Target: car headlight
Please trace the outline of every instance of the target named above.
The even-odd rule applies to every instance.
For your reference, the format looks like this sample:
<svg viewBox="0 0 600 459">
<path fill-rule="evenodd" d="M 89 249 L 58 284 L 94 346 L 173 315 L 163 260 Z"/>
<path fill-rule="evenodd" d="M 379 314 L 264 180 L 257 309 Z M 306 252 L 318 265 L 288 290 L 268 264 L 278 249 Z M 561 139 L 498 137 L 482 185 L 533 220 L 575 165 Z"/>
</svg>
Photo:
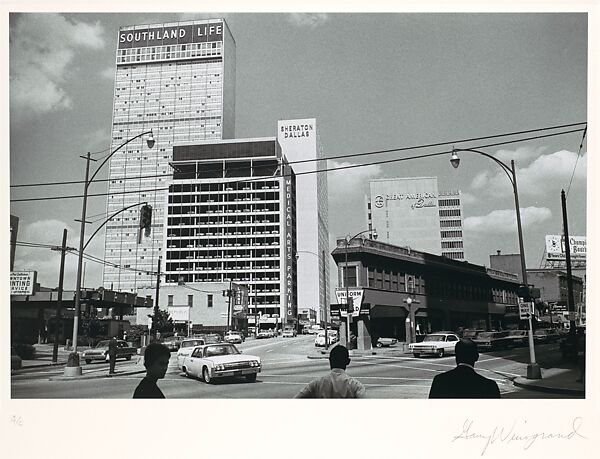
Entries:
<svg viewBox="0 0 600 459">
<path fill-rule="evenodd" d="M 221 371 L 225 369 L 224 365 L 220 364 L 219 364 L 214 367 L 216 371 Z"/>
</svg>

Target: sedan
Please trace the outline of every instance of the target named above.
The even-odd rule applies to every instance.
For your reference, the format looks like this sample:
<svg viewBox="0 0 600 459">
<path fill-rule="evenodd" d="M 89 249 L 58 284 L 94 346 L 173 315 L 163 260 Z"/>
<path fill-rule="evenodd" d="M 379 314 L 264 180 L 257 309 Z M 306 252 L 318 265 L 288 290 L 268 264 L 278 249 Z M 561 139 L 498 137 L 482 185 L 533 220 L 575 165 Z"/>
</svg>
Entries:
<svg viewBox="0 0 600 459">
<path fill-rule="evenodd" d="M 380 337 L 377 341 L 375 345 L 375 346 L 379 348 L 384 347 L 388 347 L 396 344 L 398 339 L 394 338 L 390 338 Z"/>
<path fill-rule="evenodd" d="M 297 333 L 295 329 L 285 329 L 282 334 L 282 337 L 286 338 L 287 337 L 293 337 L 297 336 Z"/>
<path fill-rule="evenodd" d="M 510 345 L 517 347 L 526 346 L 528 345 L 528 330 L 510 330 L 509 333 L 508 338 L 511 339 Z"/>
<path fill-rule="evenodd" d="M 228 343 L 239 344 L 241 344 L 244 340 L 243 336 L 241 332 L 234 331 L 230 331 L 225 334 L 224 341 Z"/>
<path fill-rule="evenodd" d="M 314 343 L 315 347 L 324 347 L 325 345 L 325 332 L 323 331 L 318 333 L 315 339 Z M 328 332 L 327 335 L 327 341 L 329 345 L 334 344 L 337 342 L 337 337 L 335 334 Z"/>
<path fill-rule="evenodd" d="M 534 341 L 537 343 L 546 343 L 555 342 L 559 340 L 562 336 L 554 329 L 536 329 L 533 334 Z"/>
<path fill-rule="evenodd" d="M 179 350 L 177 352 L 177 356 L 178 368 L 181 369 L 183 361 L 185 357 L 190 355 L 196 346 L 204 345 L 206 342 L 204 338 L 194 337 L 196 338 L 187 338 L 182 340 Z"/>
<path fill-rule="evenodd" d="M 455 349 L 456 343 L 460 340 L 456 334 L 436 333 L 431 334 L 427 334 L 424 338 L 422 342 L 409 344 L 409 351 L 413 353 L 414 357 L 418 357 L 422 354 L 431 354 L 442 358 L 446 353 L 455 354 Z"/>
<path fill-rule="evenodd" d="M 511 344 L 513 340 L 509 335 L 509 331 L 504 331 L 500 332 L 479 332 L 473 340 L 476 343 L 479 350 L 490 350 L 490 351 L 507 348 Z"/>
<path fill-rule="evenodd" d="M 271 332 L 267 330 L 260 330 L 257 335 L 256 338 L 259 339 L 264 339 L 273 337 L 272 332 Z"/>
<path fill-rule="evenodd" d="M 88 365 L 94 360 L 109 361 L 109 344 L 110 340 L 102 340 L 94 348 L 83 351 L 83 358 Z M 117 340 L 116 358 L 124 358 L 127 360 L 131 360 L 132 355 L 137 353 L 137 349 L 130 346 L 128 343 L 123 340 Z"/>
<path fill-rule="evenodd" d="M 239 376 L 243 376 L 248 382 L 252 382 L 256 381 L 257 375 L 261 370 L 261 362 L 260 357 L 251 355 L 244 355 L 237 349 L 235 345 L 223 343 L 224 344 L 214 344 L 199 346 L 195 347 L 190 355 L 185 357 L 181 367 L 186 376 L 190 376 L 200 378 L 207 384 L 212 382 L 217 378 Z"/>
<path fill-rule="evenodd" d="M 180 348 L 181 342 L 183 338 L 178 336 L 172 336 L 174 337 L 166 338 L 163 342 L 163 344 L 171 351 L 176 351 Z"/>
</svg>

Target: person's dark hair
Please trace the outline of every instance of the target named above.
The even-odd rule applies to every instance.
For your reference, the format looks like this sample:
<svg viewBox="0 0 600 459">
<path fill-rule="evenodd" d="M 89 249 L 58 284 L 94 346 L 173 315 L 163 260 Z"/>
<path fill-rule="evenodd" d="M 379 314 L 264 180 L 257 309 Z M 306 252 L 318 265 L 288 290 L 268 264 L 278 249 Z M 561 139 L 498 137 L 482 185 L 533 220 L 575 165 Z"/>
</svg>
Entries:
<svg viewBox="0 0 600 459">
<path fill-rule="evenodd" d="M 170 357 L 170 351 L 164 344 L 160 343 L 150 343 L 146 348 L 144 354 L 144 365 L 147 367 L 153 364 L 156 360 L 162 356 Z"/>
<path fill-rule="evenodd" d="M 472 365 L 478 360 L 479 356 L 476 343 L 474 343 L 471 339 L 467 338 L 461 338 L 457 343 L 455 348 L 456 358 L 456 363 L 466 363 Z"/>
<path fill-rule="evenodd" d="M 348 351 L 346 347 L 342 345 L 336 345 L 331 349 L 329 357 L 330 365 L 331 368 L 338 368 L 345 369 L 350 362 L 349 355 Z"/>
</svg>

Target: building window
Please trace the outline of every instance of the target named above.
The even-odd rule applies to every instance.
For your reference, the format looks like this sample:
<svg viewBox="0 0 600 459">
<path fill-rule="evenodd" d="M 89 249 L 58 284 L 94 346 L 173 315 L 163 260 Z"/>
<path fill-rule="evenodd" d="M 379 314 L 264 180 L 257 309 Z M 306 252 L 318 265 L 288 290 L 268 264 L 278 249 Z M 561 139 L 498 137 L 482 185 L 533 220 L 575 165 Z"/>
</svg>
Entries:
<svg viewBox="0 0 600 459">
<path fill-rule="evenodd" d="M 193 307 L 193 295 L 188 295 L 188 305 L 189 307 Z"/>
<path fill-rule="evenodd" d="M 168 307 L 172 307 L 173 305 L 173 295 L 168 295 Z"/>
<path fill-rule="evenodd" d="M 208 294 L 207 297 L 207 306 L 208 308 L 212 308 L 213 306 L 213 294 Z"/>
<path fill-rule="evenodd" d="M 414 293 L 415 291 L 415 278 L 412 276 L 408 276 L 407 274 L 406 281 L 406 291 L 409 293 Z"/>
<path fill-rule="evenodd" d="M 346 268 L 345 265 L 342 269 L 344 286 L 352 287 L 356 287 L 357 285 L 357 274 L 356 276 L 357 271 L 355 266 L 350 266 Z M 347 285 L 345 284 L 346 280 L 347 278 Z"/>
</svg>

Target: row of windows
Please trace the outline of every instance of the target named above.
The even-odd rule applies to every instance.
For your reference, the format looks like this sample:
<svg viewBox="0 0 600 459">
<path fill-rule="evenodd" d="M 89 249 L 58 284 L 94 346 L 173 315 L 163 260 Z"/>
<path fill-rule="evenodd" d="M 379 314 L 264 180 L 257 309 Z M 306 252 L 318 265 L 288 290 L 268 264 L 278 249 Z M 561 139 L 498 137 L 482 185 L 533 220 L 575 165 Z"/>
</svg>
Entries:
<svg viewBox="0 0 600 459">
<path fill-rule="evenodd" d="M 463 248 L 463 241 L 443 241 L 442 244 L 442 249 L 447 248 L 445 249 L 452 248 Z"/>
<path fill-rule="evenodd" d="M 154 61 L 169 59 L 187 59 L 201 57 L 214 57 L 222 55 L 222 46 L 221 42 L 214 42 L 210 44 L 204 43 L 175 45 L 169 46 L 122 49 L 120 53 L 117 57 L 117 64 Z"/>
<path fill-rule="evenodd" d="M 440 227 L 444 228 L 453 227 L 460 227 L 463 225 L 462 224 L 461 220 L 442 220 L 444 221 L 440 221 Z"/>
<path fill-rule="evenodd" d="M 455 231 L 441 231 L 441 238 L 461 238 L 462 236 L 462 231 L 458 230 L 453 230 Z"/>
<path fill-rule="evenodd" d="M 443 252 L 442 255 L 443 256 L 447 258 L 458 260 L 464 260 L 464 252 Z"/>
<path fill-rule="evenodd" d="M 460 209 L 448 209 L 446 210 L 440 210 L 439 212 L 439 216 L 442 217 L 452 217 L 461 216 L 461 212 Z"/>
<path fill-rule="evenodd" d="M 439 206 L 442 207 L 455 206 L 459 206 L 460 204 L 460 200 L 458 199 L 442 199 L 438 201 Z"/>
</svg>

